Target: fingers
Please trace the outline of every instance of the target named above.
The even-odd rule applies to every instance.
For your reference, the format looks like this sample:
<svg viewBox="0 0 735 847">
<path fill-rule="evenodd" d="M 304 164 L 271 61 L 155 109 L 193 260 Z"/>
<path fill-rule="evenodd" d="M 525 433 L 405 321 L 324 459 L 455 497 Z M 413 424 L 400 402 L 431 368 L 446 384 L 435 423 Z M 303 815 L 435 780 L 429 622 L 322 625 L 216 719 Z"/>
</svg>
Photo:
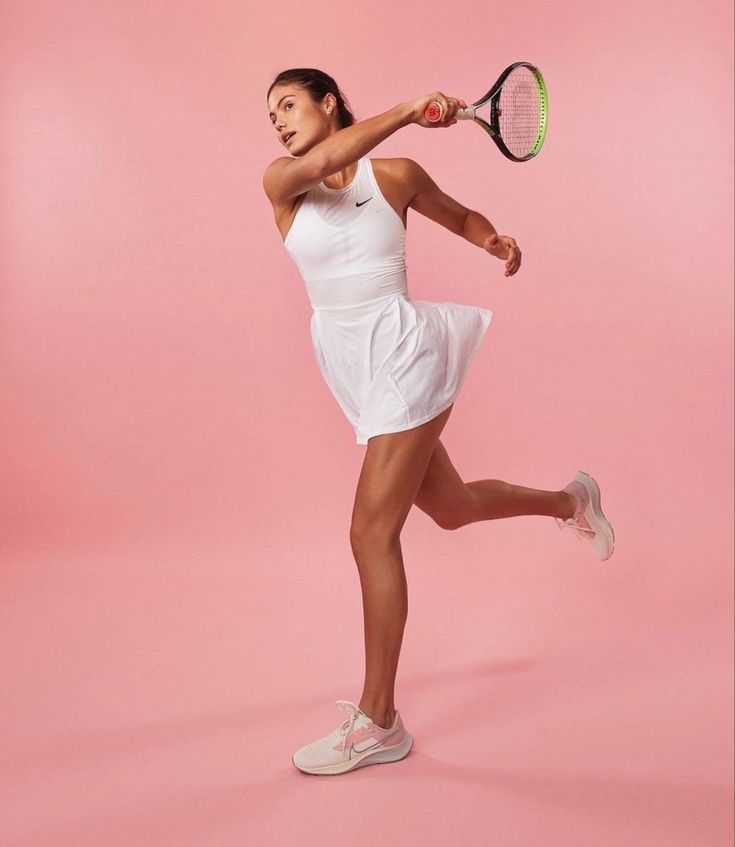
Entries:
<svg viewBox="0 0 735 847">
<path fill-rule="evenodd" d="M 505 276 L 510 276 L 516 273 L 520 266 L 521 262 L 521 252 L 516 243 L 515 240 L 510 237 L 505 237 L 505 239 L 508 244 L 508 256 L 506 262 Z"/>
<path fill-rule="evenodd" d="M 456 114 L 459 108 L 466 108 L 466 104 L 459 98 L 447 97 L 446 112 L 441 122 L 443 126 L 447 127 L 457 123 Z"/>
<path fill-rule="evenodd" d="M 459 107 L 459 101 L 455 98 L 448 98 L 449 102 L 449 109 L 448 113 L 446 117 L 447 123 L 451 123 L 455 118 L 456 112 Z"/>
<path fill-rule="evenodd" d="M 459 108 L 468 108 L 467 104 L 463 99 L 459 98 L 446 96 L 442 92 L 438 91 L 430 97 L 435 101 L 440 104 L 443 112 L 441 120 L 433 122 L 428 121 L 422 125 L 434 127 L 440 127 L 445 128 L 454 125 L 457 121 L 456 114 Z"/>
<path fill-rule="evenodd" d="M 521 252 L 516 242 L 512 237 L 493 233 L 486 241 L 483 246 L 489 252 L 498 258 L 505 258 L 506 262 L 505 269 L 505 276 L 511 276 L 517 272 L 521 264 Z M 502 252 L 506 252 L 506 257 L 502 256 Z"/>
<path fill-rule="evenodd" d="M 451 97 L 443 97 L 441 101 L 443 112 L 442 116 L 438 123 L 439 126 L 445 127 L 449 125 L 453 116 L 453 102 Z"/>
</svg>

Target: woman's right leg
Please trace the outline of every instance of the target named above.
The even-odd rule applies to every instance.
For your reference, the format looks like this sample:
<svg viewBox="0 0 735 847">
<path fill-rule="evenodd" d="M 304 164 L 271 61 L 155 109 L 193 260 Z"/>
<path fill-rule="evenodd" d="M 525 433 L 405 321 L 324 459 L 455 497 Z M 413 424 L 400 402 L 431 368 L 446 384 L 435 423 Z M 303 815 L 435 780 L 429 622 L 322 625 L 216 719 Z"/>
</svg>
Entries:
<svg viewBox="0 0 735 847">
<path fill-rule="evenodd" d="M 392 725 L 395 714 L 394 691 L 397 668 L 408 611 L 407 583 L 400 540 L 401 530 L 414 502 L 436 442 L 452 410 L 451 406 L 432 420 L 407 431 L 376 436 L 369 439 L 356 491 L 350 530 L 350 541 L 357 565 L 363 598 L 366 667 L 364 687 L 358 706 L 379 726 L 385 728 Z"/>
<path fill-rule="evenodd" d="M 542 490 L 511 484 L 500 480 L 490 479 L 464 483 L 452 464 L 445 447 L 439 439 L 434 449 L 425 475 L 414 503 L 440 526 L 446 529 L 455 529 L 473 522 L 525 515 L 542 515 L 566 519 L 573 515 L 576 505 L 575 497 L 565 492 Z"/>
</svg>

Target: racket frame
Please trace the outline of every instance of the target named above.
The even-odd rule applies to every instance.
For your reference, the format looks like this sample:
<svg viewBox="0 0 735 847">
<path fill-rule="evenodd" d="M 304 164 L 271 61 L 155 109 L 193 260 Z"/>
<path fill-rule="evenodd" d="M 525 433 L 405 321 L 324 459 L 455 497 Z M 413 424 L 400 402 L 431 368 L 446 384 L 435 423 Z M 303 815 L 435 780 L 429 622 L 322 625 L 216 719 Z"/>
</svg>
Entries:
<svg viewBox="0 0 735 847">
<path fill-rule="evenodd" d="M 548 101 L 546 85 L 539 69 L 531 63 L 524 61 L 519 61 L 510 65 L 503 71 L 487 94 L 477 100 L 467 109 L 461 108 L 455 113 L 455 118 L 459 120 L 472 119 L 487 132 L 505 156 L 513 162 L 523 162 L 535 157 L 543 145 L 546 133 L 548 117 Z M 517 156 L 510 151 L 504 142 L 500 133 L 499 112 L 499 95 L 503 84 L 512 71 L 519 67 L 526 67 L 533 73 L 538 83 L 541 103 L 541 115 L 538 134 L 530 152 L 521 158 Z M 477 109 L 490 102 L 490 122 L 476 114 Z"/>
</svg>

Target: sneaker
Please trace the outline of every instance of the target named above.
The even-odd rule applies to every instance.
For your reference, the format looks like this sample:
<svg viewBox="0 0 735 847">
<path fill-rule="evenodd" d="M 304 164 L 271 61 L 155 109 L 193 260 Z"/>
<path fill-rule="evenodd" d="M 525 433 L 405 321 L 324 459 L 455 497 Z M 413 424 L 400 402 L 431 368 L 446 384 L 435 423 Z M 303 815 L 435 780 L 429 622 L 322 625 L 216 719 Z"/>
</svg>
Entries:
<svg viewBox="0 0 735 847">
<path fill-rule="evenodd" d="M 614 533 L 611 525 L 602 512 L 599 487 L 595 480 L 583 471 L 578 471 L 573 480 L 561 490 L 573 495 L 577 500 L 577 506 L 573 516 L 565 520 L 555 517 L 559 528 L 570 527 L 581 540 L 586 540 L 592 544 L 598 557 L 602 560 L 607 560 L 612 554 L 614 546 Z"/>
<path fill-rule="evenodd" d="M 397 761 L 404 758 L 411 749 L 414 739 L 404 728 L 400 714 L 397 710 L 391 728 L 381 728 L 355 704 L 347 700 L 337 700 L 336 705 L 350 714 L 347 719 L 327 736 L 304 746 L 293 754 L 292 761 L 296 768 L 305 773 L 328 775 L 340 774 L 363 766 Z"/>
</svg>

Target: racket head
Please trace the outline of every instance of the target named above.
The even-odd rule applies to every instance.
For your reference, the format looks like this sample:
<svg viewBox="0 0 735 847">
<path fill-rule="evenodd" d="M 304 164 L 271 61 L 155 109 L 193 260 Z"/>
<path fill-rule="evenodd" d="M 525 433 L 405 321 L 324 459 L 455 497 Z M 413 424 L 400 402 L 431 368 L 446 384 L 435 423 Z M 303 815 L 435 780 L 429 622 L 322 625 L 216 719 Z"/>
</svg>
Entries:
<svg viewBox="0 0 735 847">
<path fill-rule="evenodd" d="M 491 90 L 472 105 L 475 110 L 474 119 L 493 139 L 503 154 L 512 161 L 523 162 L 535 157 L 544 143 L 548 119 L 548 101 L 546 85 L 539 69 L 529 62 L 520 61 L 512 64 L 504 70 Z M 489 120 L 477 114 L 477 109 L 489 103 Z"/>
</svg>

